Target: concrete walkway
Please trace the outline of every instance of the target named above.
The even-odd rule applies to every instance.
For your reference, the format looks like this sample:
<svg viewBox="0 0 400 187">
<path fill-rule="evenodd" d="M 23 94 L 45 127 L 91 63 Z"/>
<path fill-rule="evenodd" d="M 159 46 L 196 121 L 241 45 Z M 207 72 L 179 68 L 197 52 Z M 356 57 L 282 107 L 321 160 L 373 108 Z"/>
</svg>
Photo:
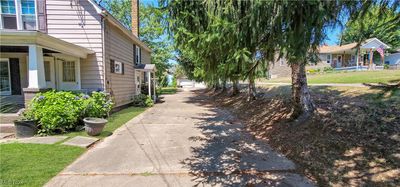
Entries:
<svg viewBox="0 0 400 187">
<path fill-rule="evenodd" d="M 216 108 L 209 103 L 207 97 L 189 90 L 185 90 L 173 95 L 164 96 L 164 102 L 155 106 L 138 117 L 134 118 L 103 141 L 90 150 L 65 169 L 57 176 L 48 182 L 46 186 L 163 186 L 243 186 L 248 185 L 253 186 L 313 186 L 308 180 L 294 172 L 295 167 L 294 163 L 274 151 L 263 142 L 256 140 L 246 132 L 243 131 L 243 125 L 227 112 Z"/>
<path fill-rule="evenodd" d="M 316 86 L 327 87 L 325 86 L 334 87 L 369 87 L 365 85 L 360 83 L 326 83 L 316 84 L 308 83 L 309 86 Z M 291 85 L 291 83 L 275 83 L 261 82 L 257 82 L 256 84 L 257 86 L 268 85 L 276 85 L 280 86 Z M 246 83 L 245 85 L 247 85 Z"/>
</svg>

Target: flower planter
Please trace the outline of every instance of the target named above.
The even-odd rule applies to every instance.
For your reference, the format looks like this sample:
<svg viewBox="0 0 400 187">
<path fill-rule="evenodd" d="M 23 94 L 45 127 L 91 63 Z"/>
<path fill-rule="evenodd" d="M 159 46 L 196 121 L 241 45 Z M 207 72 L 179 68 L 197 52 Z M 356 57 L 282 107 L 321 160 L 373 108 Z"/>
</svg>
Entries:
<svg viewBox="0 0 400 187">
<path fill-rule="evenodd" d="M 88 135 L 93 136 L 99 135 L 102 131 L 104 127 L 108 121 L 106 119 L 100 118 L 95 118 L 87 117 L 89 118 L 84 118 L 83 120 L 85 124 L 85 129 Z"/>
<path fill-rule="evenodd" d="M 16 130 L 16 137 L 19 138 L 25 138 L 34 136 L 37 132 L 38 130 L 36 126 L 34 121 L 32 120 L 16 120 L 18 121 L 14 121 L 14 125 Z"/>
</svg>

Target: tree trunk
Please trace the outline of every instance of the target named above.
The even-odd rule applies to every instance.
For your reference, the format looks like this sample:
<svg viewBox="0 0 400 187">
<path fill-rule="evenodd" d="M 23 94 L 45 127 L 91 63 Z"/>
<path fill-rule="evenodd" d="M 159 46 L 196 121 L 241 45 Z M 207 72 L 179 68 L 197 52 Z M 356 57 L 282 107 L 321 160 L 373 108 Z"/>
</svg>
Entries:
<svg viewBox="0 0 400 187">
<path fill-rule="evenodd" d="M 220 88 L 219 80 L 218 82 L 217 80 L 214 84 L 214 92 L 217 92 Z"/>
<path fill-rule="evenodd" d="M 232 87 L 232 96 L 238 95 L 239 93 L 239 91 L 238 80 L 233 80 L 232 83 L 233 84 Z"/>
<path fill-rule="evenodd" d="M 222 93 L 226 92 L 226 88 L 227 90 L 226 85 L 226 80 L 223 80 L 222 85 L 222 89 L 221 93 Z"/>
<path fill-rule="evenodd" d="M 252 70 L 249 74 L 249 78 L 248 91 L 248 101 L 254 100 L 256 99 L 255 95 L 256 97 L 256 91 L 254 77 Z"/>
<path fill-rule="evenodd" d="M 306 63 L 296 64 L 298 63 L 293 63 L 289 66 L 291 66 L 292 72 L 291 76 L 292 80 L 292 92 L 293 112 L 292 117 L 293 119 L 297 119 L 301 118 L 306 119 L 311 115 L 315 108 L 313 102 L 311 98 L 309 89 L 308 88 L 306 75 L 305 66 Z"/>
</svg>

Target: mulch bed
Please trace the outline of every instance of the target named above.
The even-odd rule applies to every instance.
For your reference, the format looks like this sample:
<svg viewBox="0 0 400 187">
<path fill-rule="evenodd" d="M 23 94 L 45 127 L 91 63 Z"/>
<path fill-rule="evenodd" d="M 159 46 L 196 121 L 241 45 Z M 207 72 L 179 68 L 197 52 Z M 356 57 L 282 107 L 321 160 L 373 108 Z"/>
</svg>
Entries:
<svg viewBox="0 0 400 187">
<path fill-rule="evenodd" d="M 290 159 L 296 162 L 299 171 L 315 182 L 320 186 L 400 186 L 400 91 L 389 93 L 382 93 L 375 91 L 357 91 L 357 89 L 339 90 L 324 88 L 312 89 L 312 96 L 317 108 L 316 114 L 307 122 L 300 124 L 295 123 L 290 120 L 290 96 L 287 88 L 264 89 L 256 100 L 248 102 L 244 93 L 233 97 L 223 93 L 208 92 L 218 106 L 229 110 L 237 116 L 257 138 L 264 139 L 273 147 L 285 155 Z"/>
</svg>

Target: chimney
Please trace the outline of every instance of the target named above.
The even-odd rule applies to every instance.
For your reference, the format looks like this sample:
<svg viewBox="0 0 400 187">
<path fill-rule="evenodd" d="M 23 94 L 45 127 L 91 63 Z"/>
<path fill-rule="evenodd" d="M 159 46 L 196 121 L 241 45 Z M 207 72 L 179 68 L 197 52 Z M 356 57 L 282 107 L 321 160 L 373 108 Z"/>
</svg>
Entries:
<svg viewBox="0 0 400 187">
<path fill-rule="evenodd" d="M 138 38 L 139 36 L 139 0 L 132 0 L 131 3 L 132 25 L 132 31 L 133 35 L 137 36 Z"/>
</svg>

